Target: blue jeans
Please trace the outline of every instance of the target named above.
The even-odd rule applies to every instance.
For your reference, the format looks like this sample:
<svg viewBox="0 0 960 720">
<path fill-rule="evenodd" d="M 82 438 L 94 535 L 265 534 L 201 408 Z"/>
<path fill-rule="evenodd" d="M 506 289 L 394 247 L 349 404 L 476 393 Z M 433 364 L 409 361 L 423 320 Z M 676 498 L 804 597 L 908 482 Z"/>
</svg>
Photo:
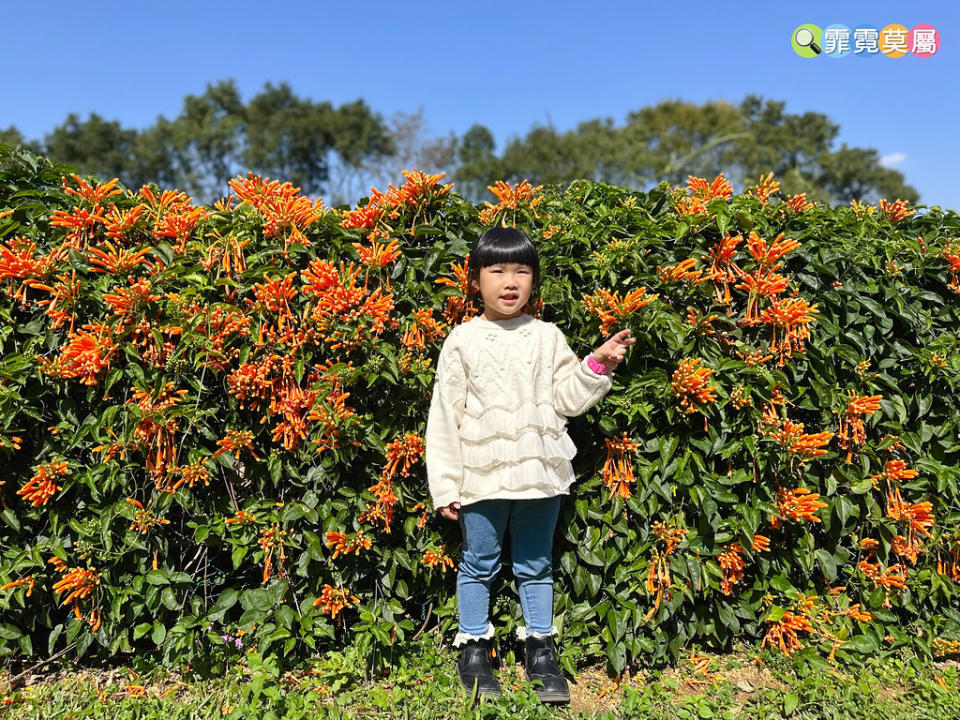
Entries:
<svg viewBox="0 0 960 720">
<path fill-rule="evenodd" d="M 500 558 L 503 538 L 509 522 L 513 568 L 527 632 L 550 633 L 552 626 L 553 606 L 552 551 L 554 533 L 562 495 L 549 498 L 521 500 L 499 499 L 482 500 L 461 507 L 459 522 L 463 539 L 463 552 L 458 572 L 457 597 L 460 633 L 473 636 L 484 636 L 490 626 L 489 619 L 490 588 L 493 579 L 501 568 Z"/>
</svg>

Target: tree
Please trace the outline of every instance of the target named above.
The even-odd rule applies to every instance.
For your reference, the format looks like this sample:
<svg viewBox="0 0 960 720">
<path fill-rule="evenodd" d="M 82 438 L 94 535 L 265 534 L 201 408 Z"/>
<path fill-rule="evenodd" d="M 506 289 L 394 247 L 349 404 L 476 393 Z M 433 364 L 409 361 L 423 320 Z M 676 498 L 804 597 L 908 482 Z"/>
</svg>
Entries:
<svg viewBox="0 0 960 720">
<path fill-rule="evenodd" d="M 851 199 L 902 198 L 915 203 L 920 197 L 898 171 L 882 167 L 876 150 L 867 148 L 832 147 L 840 128 L 825 115 L 808 111 L 801 115 L 785 113 L 785 103 L 749 95 L 737 106 L 722 102 L 709 102 L 701 105 L 671 100 L 630 112 L 621 127 L 608 117 L 581 122 L 574 130 L 561 133 L 550 127 L 534 127 L 524 136 L 510 141 L 499 159 L 492 152 L 492 137 L 481 160 L 465 159 L 458 171 L 458 179 L 470 187 L 484 186 L 498 177 L 516 182 L 525 179 L 535 183 L 564 182 L 582 177 L 645 190 L 663 180 L 680 185 L 690 175 L 710 178 L 721 172 L 742 187 L 752 185 L 769 172 L 775 173 L 785 194 L 808 193 L 809 197 L 846 205 Z M 481 133 L 471 127 L 474 143 Z"/>
</svg>

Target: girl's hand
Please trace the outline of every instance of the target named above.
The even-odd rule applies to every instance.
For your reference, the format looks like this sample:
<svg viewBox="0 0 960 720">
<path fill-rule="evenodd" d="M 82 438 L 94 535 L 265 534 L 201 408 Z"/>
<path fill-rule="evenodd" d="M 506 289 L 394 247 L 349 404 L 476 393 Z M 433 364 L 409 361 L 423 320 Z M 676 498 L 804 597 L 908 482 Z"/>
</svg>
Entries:
<svg viewBox="0 0 960 720">
<path fill-rule="evenodd" d="M 441 508 L 441 512 L 444 517 L 453 521 L 457 521 L 459 517 L 460 507 L 460 502 L 454 502 L 449 505 Z"/>
<path fill-rule="evenodd" d="M 613 370 L 621 361 L 625 355 L 627 348 L 636 342 L 636 338 L 629 338 L 624 340 L 625 336 L 631 332 L 628 328 L 619 332 L 593 352 L 593 356 L 596 361 L 604 365 L 608 371 Z"/>
</svg>

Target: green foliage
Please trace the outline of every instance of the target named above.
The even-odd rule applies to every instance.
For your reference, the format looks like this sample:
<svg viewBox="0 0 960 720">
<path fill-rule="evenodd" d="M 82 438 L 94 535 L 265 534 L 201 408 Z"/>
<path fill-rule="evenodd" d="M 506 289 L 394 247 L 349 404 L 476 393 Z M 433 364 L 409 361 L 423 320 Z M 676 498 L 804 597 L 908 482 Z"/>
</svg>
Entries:
<svg viewBox="0 0 960 720">
<path fill-rule="evenodd" d="M 328 211 L 250 180 L 233 188 L 242 198 L 202 211 L 169 196 L 162 212 L 146 195 L 125 193 L 100 201 L 105 220 L 74 231 L 63 225 L 95 210 L 92 188 L 59 181 L 63 169 L 23 152 L 0 157 L 1 263 L 0 453 L 6 462 L 0 528 L 0 585 L 32 576 L 35 581 L 0 593 L 0 655 L 30 659 L 72 647 L 72 656 L 129 655 L 217 673 L 252 648 L 275 667 L 329 648 L 354 647 L 371 669 L 390 665 L 393 648 L 430 627 L 455 630 L 455 575 L 427 557 L 457 556 L 457 528 L 429 510 L 425 471 L 415 445 L 424 430 L 441 334 L 422 315 L 448 326 L 462 320 L 463 299 L 453 278 L 482 227 L 477 206 L 427 183 L 410 204 L 387 207 L 375 227 L 400 253 L 381 268 L 358 265 L 371 227 L 347 228 L 360 214 Z M 538 246 L 544 271 L 542 317 L 559 325 L 581 355 L 624 326 L 637 338 L 603 403 L 570 422 L 578 484 L 563 506 L 555 548 L 556 622 L 562 630 L 562 663 L 570 670 L 601 657 L 615 675 L 636 664 L 675 662 L 692 642 L 719 651 L 739 637 L 757 639 L 816 594 L 818 632 L 800 636 L 813 652 L 848 660 L 912 645 L 929 656 L 933 639 L 958 637 L 957 583 L 936 570 L 939 556 L 949 562 L 960 522 L 957 303 L 943 251 L 960 232 L 960 217 L 937 208 L 901 220 L 818 206 L 803 212 L 747 194 L 710 200 L 705 214 L 681 215 L 667 186 L 640 194 L 598 182 L 545 188 L 536 207 L 517 212 Z M 807 345 L 756 364 L 744 359 L 771 342 L 770 324 L 743 322 L 746 294 L 732 287 L 732 304 L 718 303 L 714 282 L 663 282 L 660 271 L 693 257 L 708 266 L 710 249 L 726 235 L 751 231 L 770 242 L 782 233 L 801 245 L 779 260 L 791 290 L 817 307 Z M 808 462 L 787 451 L 761 422 L 763 410 L 779 392 L 787 402 L 773 408 L 812 433 L 835 433 L 850 392 L 884 397 L 848 463 L 836 436 Z M 907 523 L 887 516 L 887 492 L 898 486 L 907 504 L 931 503 L 935 522 L 915 564 L 895 552 L 894 538 L 907 534 Z M 713 372 L 716 396 L 692 414 L 680 410 L 670 384 L 682 360 L 696 356 Z M 658 297 L 606 329 L 582 300 L 610 289 L 623 296 L 641 287 Z M 635 479 L 619 478 L 629 497 L 610 492 L 606 442 L 626 434 L 637 446 L 626 458 Z M 794 519 L 781 512 L 777 490 L 800 487 L 820 495 L 819 522 Z M 521 617 L 511 577 L 502 577 L 494 620 L 502 643 Z M 70 601 L 53 587 L 64 578 L 53 557 L 100 580 L 88 595 Z M 40 470 L 68 463 L 49 498 L 34 507 L 20 492 Z M 905 589 L 878 587 L 858 562 L 907 570 Z M 108 243 L 144 259 L 115 273 L 97 271 Z M 873 480 L 894 457 L 920 472 L 913 480 Z M 648 571 L 659 558 L 670 577 L 659 602 L 648 588 Z M 687 532 L 669 553 L 653 530 L 656 522 Z M 744 577 L 728 577 L 723 561 L 739 541 Z M 71 366 L 70 352 L 99 357 L 101 366 Z M 390 466 L 389 452 L 408 452 L 409 471 Z M 756 265 L 742 246 L 736 260 L 749 273 Z M 688 306 L 696 317 L 718 316 L 695 327 L 686 322 Z M 756 534 L 770 537 L 769 551 L 752 549 Z M 858 621 L 849 609 L 855 604 L 874 619 Z M 423 348 L 407 332 L 417 327 L 426 339 Z M 751 405 L 732 403 L 737 386 Z M 879 543 L 868 555 L 864 538 Z"/>
</svg>

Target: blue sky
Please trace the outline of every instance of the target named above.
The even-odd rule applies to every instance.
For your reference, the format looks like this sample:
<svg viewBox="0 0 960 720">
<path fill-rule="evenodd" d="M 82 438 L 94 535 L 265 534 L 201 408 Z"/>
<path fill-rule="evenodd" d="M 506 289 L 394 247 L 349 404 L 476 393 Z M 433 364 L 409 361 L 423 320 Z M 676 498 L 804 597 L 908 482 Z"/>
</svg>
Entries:
<svg viewBox="0 0 960 720">
<path fill-rule="evenodd" d="M 90 111 L 130 127 L 146 127 L 159 116 L 176 117 L 185 95 L 202 93 L 207 83 L 232 77 L 246 100 L 267 83 L 286 81 L 298 95 L 339 104 L 362 98 L 382 116 L 423 108 L 432 135 L 460 134 L 477 121 L 491 129 L 499 145 L 541 123 L 564 131 L 589 118 L 610 117 L 620 125 L 628 112 L 667 99 L 738 102 L 750 92 L 785 102 L 788 113 L 821 112 L 842 127 L 836 144 L 876 148 L 920 192 L 922 203 L 960 209 L 960 140 L 957 77 L 960 70 L 960 8 L 951 2 L 805 2 L 801 3 L 639 2 L 489 2 L 474 4 L 445 1 L 338 3 L 289 0 L 271 7 L 262 2 L 53 2 L 6 5 L 4 42 L 0 46 L 1 128 L 14 125 L 29 138 L 40 138 L 73 111 L 85 118 Z M 940 31 L 942 47 L 932 58 L 799 58 L 790 47 L 791 32 L 801 23 L 858 25 L 931 24 Z"/>
</svg>

